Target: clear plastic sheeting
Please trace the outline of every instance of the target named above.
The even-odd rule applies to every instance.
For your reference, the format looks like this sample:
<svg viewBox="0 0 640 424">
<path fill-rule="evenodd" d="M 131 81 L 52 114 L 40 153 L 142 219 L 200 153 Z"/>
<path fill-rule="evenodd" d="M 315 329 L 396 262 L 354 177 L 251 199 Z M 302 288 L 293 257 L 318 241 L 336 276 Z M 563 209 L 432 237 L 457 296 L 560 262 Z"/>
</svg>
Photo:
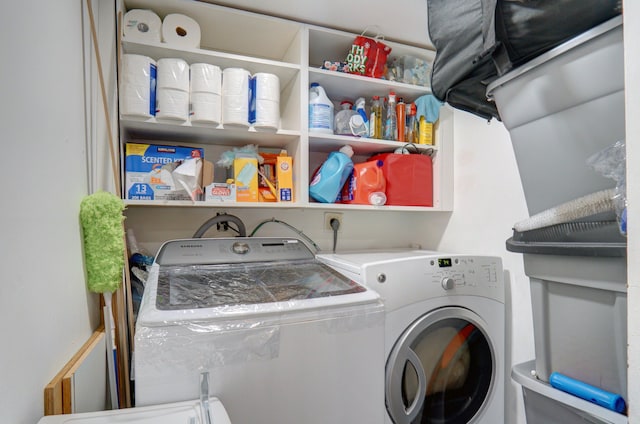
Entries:
<svg viewBox="0 0 640 424">
<path fill-rule="evenodd" d="M 170 370 L 184 372 L 197 372 L 235 364 L 276 359 L 281 355 L 283 336 L 296 343 L 292 336 L 306 326 L 302 332 L 315 331 L 320 340 L 347 336 L 352 332 L 370 331 L 384 326 L 384 307 L 378 295 L 314 259 L 312 260 L 261 262 L 244 264 L 165 266 L 154 264 L 151 270 L 136 329 L 136 380 L 140 372 L 161 375 Z"/>
<path fill-rule="evenodd" d="M 300 263 L 273 263 L 160 267 L 156 303 L 157 308 L 163 310 L 175 310 L 209 308 L 233 309 L 243 305 L 252 305 L 259 309 L 261 304 L 270 303 L 285 302 L 364 292 L 364 288 L 314 260 Z"/>
</svg>

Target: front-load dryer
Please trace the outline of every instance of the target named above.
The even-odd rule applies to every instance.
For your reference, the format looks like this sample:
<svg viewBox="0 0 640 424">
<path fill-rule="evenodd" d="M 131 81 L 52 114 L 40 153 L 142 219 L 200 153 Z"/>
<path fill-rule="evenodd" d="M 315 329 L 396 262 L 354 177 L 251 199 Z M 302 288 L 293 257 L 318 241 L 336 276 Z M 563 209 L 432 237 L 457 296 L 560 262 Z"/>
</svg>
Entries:
<svg viewBox="0 0 640 424">
<path fill-rule="evenodd" d="M 419 250 L 403 251 L 394 250 L 317 255 L 318 259 L 380 294 L 385 305 L 386 314 L 385 325 L 385 384 L 386 422 L 397 424 L 435 423 L 440 424 L 504 424 L 505 338 L 505 297 L 501 259 L 497 257 L 461 255 Z"/>
<path fill-rule="evenodd" d="M 384 308 L 378 294 L 355 282 L 316 260 L 312 252 L 300 240 L 288 238 L 214 238 L 169 241 L 161 247 L 151 268 L 136 325 L 135 346 L 135 401 L 137 406 L 198 398 L 198 379 L 202 372 L 209 372 L 209 392 L 224 404 L 231 421 L 238 424 L 269 424 L 384 423 Z"/>
</svg>

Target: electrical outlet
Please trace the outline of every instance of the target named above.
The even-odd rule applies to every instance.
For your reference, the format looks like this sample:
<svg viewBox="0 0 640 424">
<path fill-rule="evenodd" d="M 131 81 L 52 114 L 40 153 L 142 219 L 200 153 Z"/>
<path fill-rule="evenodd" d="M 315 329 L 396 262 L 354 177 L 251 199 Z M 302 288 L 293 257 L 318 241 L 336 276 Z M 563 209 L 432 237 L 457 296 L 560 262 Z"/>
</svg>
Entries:
<svg viewBox="0 0 640 424">
<path fill-rule="evenodd" d="M 343 221 L 342 222 L 343 215 L 342 213 L 332 212 L 325 212 L 324 215 L 324 224 L 325 222 L 324 228 L 329 231 L 333 232 L 333 228 L 331 226 L 331 221 L 332 219 L 336 219 L 338 220 L 340 224 L 339 231 L 341 230 Z"/>
</svg>

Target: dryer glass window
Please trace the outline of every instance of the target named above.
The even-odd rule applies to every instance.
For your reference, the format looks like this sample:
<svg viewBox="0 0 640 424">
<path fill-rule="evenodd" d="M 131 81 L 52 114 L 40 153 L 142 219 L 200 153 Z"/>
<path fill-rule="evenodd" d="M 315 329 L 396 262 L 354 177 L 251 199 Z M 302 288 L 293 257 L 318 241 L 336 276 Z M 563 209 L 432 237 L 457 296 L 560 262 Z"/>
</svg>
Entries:
<svg viewBox="0 0 640 424">
<path fill-rule="evenodd" d="M 460 317 L 450 317 L 437 320 L 427 320 L 412 326 L 394 349 L 390 357 L 392 373 L 388 373 L 387 402 L 390 407 L 389 412 L 396 423 L 465 424 L 480 412 L 490 392 L 495 369 L 491 346 L 484 333 L 475 323 Z"/>
</svg>

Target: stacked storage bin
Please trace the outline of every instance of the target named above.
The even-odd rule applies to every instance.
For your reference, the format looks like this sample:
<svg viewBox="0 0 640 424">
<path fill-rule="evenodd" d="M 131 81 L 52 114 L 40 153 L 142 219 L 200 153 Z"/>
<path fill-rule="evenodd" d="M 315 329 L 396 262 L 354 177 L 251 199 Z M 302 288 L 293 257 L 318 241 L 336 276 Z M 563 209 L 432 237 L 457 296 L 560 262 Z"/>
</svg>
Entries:
<svg viewBox="0 0 640 424">
<path fill-rule="evenodd" d="M 567 42 L 503 76 L 489 86 L 488 93 L 495 101 L 505 126 L 510 131 L 533 229 L 515 233 L 507 242 L 507 250 L 523 253 L 525 272 L 530 280 L 536 360 L 512 368 L 512 378 L 523 387 L 527 424 L 627 423 L 625 412 L 616 412 L 552 387 L 549 383 L 551 373 L 557 372 L 606 391 L 627 397 L 626 323 L 626 239 L 620 234 L 615 210 L 585 217 L 576 211 L 575 218 L 566 222 L 545 221 L 540 214 L 587 195 L 614 188 L 617 182 L 603 176 L 587 165 L 587 159 L 624 138 L 624 93 L 622 19 L 618 16 Z"/>
</svg>

